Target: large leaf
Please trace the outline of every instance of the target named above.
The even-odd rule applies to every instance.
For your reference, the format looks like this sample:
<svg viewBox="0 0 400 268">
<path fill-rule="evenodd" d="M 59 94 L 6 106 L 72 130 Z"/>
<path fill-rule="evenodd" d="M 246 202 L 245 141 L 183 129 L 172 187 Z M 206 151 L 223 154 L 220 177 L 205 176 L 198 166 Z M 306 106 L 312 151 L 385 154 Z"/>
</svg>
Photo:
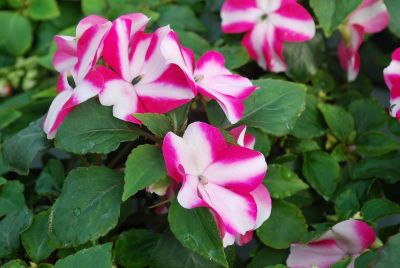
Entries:
<svg viewBox="0 0 400 268">
<path fill-rule="evenodd" d="M 216 48 L 216 50 L 223 54 L 225 58 L 225 66 L 229 69 L 236 69 L 246 64 L 249 60 L 249 56 L 247 52 L 243 46 L 239 46 L 239 45 L 235 46 L 231 45 L 227 45 L 227 46 Z"/>
<path fill-rule="evenodd" d="M 21 210 L 10 213 L 4 218 L 0 222 L 0 259 L 8 256 L 18 249 L 20 244 L 19 239 L 20 234 L 26 230 L 30 225 L 32 221 L 32 215 L 31 211 L 26 208 L 24 208 Z"/>
<path fill-rule="evenodd" d="M 123 197 L 122 197 L 124 201 L 146 187 L 166 177 L 167 174 L 162 153 L 160 148 L 153 145 L 145 144 L 147 145 L 142 145 L 134 149 L 128 157 L 128 159 L 125 164 L 126 167 L 125 172 L 125 184 L 123 193 Z"/>
<path fill-rule="evenodd" d="M 387 216 L 393 215 L 396 214 L 400 214 L 400 206 L 397 204 L 389 200 L 385 199 L 373 199 L 364 203 L 364 204 L 361 209 L 361 212 L 364 220 L 373 222 L 381 219 Z"/>
<path fill-rule="evenodd" d="M 298 178 L 297 174 L 288 168 L 281 165 L 273 164 L 269 165 L 268 172 L 266 178 L 264 179 L 264 183 L 267 187 L 270 193 L 273 198 L 280 199 L 288 197 L 300 191 L 307 189 L 308 185 L 304 183 L 301 179 Z"/>
<path fill-rule="evenodd" d="M 134 114 L 135 118 L 139 119 L 152 133 L 159 137 L 164 137 L 166 133 L 173 130 L 172 122 L 171 119 L 167 116 L 162 114 L 158 114 L 147 113 L 143 114 Z"/>
<path fill-rule="evenodd" d="M 400 20 L 397 19 L 398 14 L 400 14 L 400 2 L 397 0 L 385 0 L 385 3 L 387 7 L 389 14 L 391 18 L 389 22 L 389 27 L 390 31 L 394 34 L 399 38 L 400 38 Z"/>
<path fill-rule="evenodd" d="M 151 252 L 156 245 L 160 236 L 160 235 L 152 232 L 148 230 L 140 229 L 132 229 L 122 233 L 117 240 L 115 249 L 116 257 L 117 262 L 124 267 L 131 268 L 137 268 L 146 267 L 151 264 L 152 256 Z"/>
<path fill-rule="evenodd" d="M 356 131 L 361 132 L 371 130 L 377 130 L 383 127 L 385 124 L 387 116 L 385 112 L 383 107 L 375 100 L 367 99 L 360 99 L 362 100 L 357 100 L 351 103 L 348 108 L 349 112 L 353 116 L 355 123 Z"/>
<path fill-rule="evenodd" d="M 205 29 L 204 25 L 199 21 L 191 8 L 187 6 L 181 5 L 174 5 L 170 4 L 168 5 L 164 5 L 159 9 L 160 15 L 159 21 L 159 25 L 166 25 L 170 24 L 173 29 L 191 30 L 196 31 L 204 31 Z"/>
<path fill-rule="evenodd" d="M 112 116 L 112 108 L 100 105 L 98 101 L 93 99 L 79 105 L 68 117 L 67 117 L 58 130 L 55 143 L 56 147 L 66 150 L 66 151 L 78 154 L 95 153 L 103 153 L 105 154 L 116 150 L 121 142 L 135 140 L 138 136 L 136 132 L 128 126 L 129 124 Z"/>
<path fill-rule="evenodd" d="M 100 268 L 108 268 L 112 267 L 112 252 L 111 254 L 112 244 L 108 242 L 107 244 L 94 246 L 94 247 L 83 249 L 74 254 L 67 257 L 56 262 L 53 268 L 82 268 L 87 267 L 87 268 L 91 267 Z"/>
<path fill-rule="evenodd" d="M 171 230 L 177 239 L 181 242 L 183 246 L 196 253 L 206 258 L 226 267 L 228 266 L 225 254 L 224 252 L 222 240 L 215 221 L 212 215 L 206 208 L 186 209 L 180 206 L 176 198 L 171 205 L 168 216 L 168 222 L 169 220 Z"/>
<path fill-rule="evenodd" d="M 106 234 L 117 224 L 120 211 L 121 199 L 123 187 L 122 175 L 111 170 L 105 167 L 99 167 L 93 166 L 88 168 L 78 168 L 70 172 L 65 181 L 61 194 L 52 207 L 49 222 L 49 229 L 52 240 L 53 240 L 62 247 L 78 246 L 89 241 L 93 241 Z"/>
<path fill-rule="evenodd" d="M 1 217 L 9 213 L 14 211 L 18 211 L 21 209 L 25 206 L 25 200 L 23 192 L 24 190 L 24 185 L 18 181 L 8 181 L 3 185 L 0 184 L 0 217 Z"/>
<path fill-rule="evenodd" d="M 336 189 L 339 177 L 340 167 L 336 160 L 331 156 L 325 152 L 321 151 L 312 151 L 304 154 L 303 170 L 303 174 L 307 180 L 317 192 L 319 192 L 324 198 L 329 199 L 332 195 Z"/>
<path fill-rule="evenodd" d="M 374 131 L 371 131 L 360 134 L 355 141 L 356 145 L 356 152 L 363 156 L 378 156 L 383 155 L 396 150 L 399 150 L 400 146 L 400 143 L 389 136 L 384 134 L 381 132 Z"/>
<path fill-rule="evenodd" d="M 400 257 L 399 253 L 400 243 L 400 234 L 397 234 L 389 239 L 386 245 L 382 248 L 378 254 L 378 256 L 372 262 L 372 263 L 371 267 L 378 268 L 399 267 L 400 267 Z"/>
<path fill-rule="evenodd" d="M 46 20 L 53 19 L 59 16 L 60 15 L 60 11 L 56 0 L 29 0 L 29 6 L 27 9 L 27 13 L 32 19 L 37 20 Z"/>
<path fill-rule="evenodd" d="M 0 50 L 4 50 L 13 55 L 18 56 L 23 55 L 30 47 L 32 42 L 33 36 L 32 27 L 28 19 L 15 12 L 1 11 L 0 14 L 0 23 L 1 27 L 0 36 Z"/>
<path fill-rule="evenodd" d="M 337 0 L 333 1 L 319 0 L 310 0 L 310 4 L 314 11 L 321 25 L 324 30 L 326 36 L 330 36 L 337 27 L 344 22 L 347 16 L 359 6 L 362 2 L 362 0 Z"/>
<path fill-rule="evenodd" d="M 4 142 L 3 153 L 4 159 L 10 166 L 14 170 L 19 173 L 24 175 L 28 174 L 30 166 L 34 158 L 38 152 L 49 147 L 49 143 L 47 139 L 45 134 L 42 129 L 42 124 L 43 120 L 42 118 L 33 122 L 27 127 L 11 137 Z"/>
<path fill-rule="evenodd" d="M 344 220 L 349 218 L 355 214 L 359 209 L 359 202 L 357 198 L 357 196 L 352 189 L 347 189 L 339 195 L 337 197 L 335 200 L 335 210 L 339 219 L 340 220 Z"/>
<path fill-rule="evenodd" d="M 303 85 L 280 80 L 265 79 L 254 81 L 254 84 L 260 88 L 253 93 L 245 102 L 245 111 L 241 121 L 241 123 L 246 124 L 247 126 L 259 128 L 264 130 L 272 135 L 281 136 L 288 134 L 293 128 L 297 120 L 305 108 L 306 89 Z"/>
<path fill-rule="evenodd" d="M 272 212 L 270 218 L 264 222 L 262 226 L 257 230 L 257 234 L 261 241 L 268 246 L 277 249 L 284 249 L 289 247 L 291 243 L 299 241 L 302 236 L 306 233 L 307 227 L 306 221 L 300 209 L 296 206 L 290 203 L 283 201 L 274 201 Z"/>
<path fill-rule="evenodd" d="M 285 263 L 288 256 L 288 250 L 281 250 L 275 249 L 268 247 L 262 247 L 261 249 L 257 251 L 251 261 L 247 267 L 248 268 L 255 268 L 266 267 L 269 265 L 273 265 L 281 263 Z"/>
<path fill-rule="evenodd" d="M 57 248 L 49 241 L 48 231 L 48 227 L 49 211 L 44 211 L 34 216 L 32 224 L 21 236 L 21 241 L 27 253 L 32 260 L 36 262 L 40 262 L 50 256 L 50 254 Z"/>
<path fill-rule="evenodd" d="M 334 135 L 342 141 L 346 141 L 348 139 L 354 128 L 354 120 L 352 116 L 346 111 L 342 107 L 321 103 L 318 106 L 318 107 L 322 113 L 329 127 L 332 131 Z"/>
</svg>

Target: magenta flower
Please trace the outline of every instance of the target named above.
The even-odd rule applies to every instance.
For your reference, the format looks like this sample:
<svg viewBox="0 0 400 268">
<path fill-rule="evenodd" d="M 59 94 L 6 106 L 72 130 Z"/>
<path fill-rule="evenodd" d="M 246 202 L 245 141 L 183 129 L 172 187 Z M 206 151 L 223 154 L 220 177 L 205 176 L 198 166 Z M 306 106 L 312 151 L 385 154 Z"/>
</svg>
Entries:
<svg viewBox="0 0 400 268">
<path fill-rule="evenodd" d="M 59 93 L 53 101 L 50 107 L 44 122 L 43 128 L 49 139 L 54 138 L 57 130 L 67 115 L 72 111 L 74 107 L 99 93 L 103 86 L 103 80 L 93 69 L 97 62 L 101 52 L 103 40 L 111 25 L 106 19 L 93 15 L 81 20 L 76 29 L 76 37 L 68 36 L 55 36 L 54 40 L 57 45 L 57 50 L 55 54 L 53 62 L 55 69 L 61 73 L 57 85 L 57 90 Z"/>
<path fill-rule="evenodd" d="M 132 114 L 138 113 L 166 113 L 188 102 L 196 95 L 185 74 L 176 64 L 170 63 L 163 53 L 164 42 L 174 33 L 168 26 L 160 28 L 153 34 L 148 34 L 143 32 L 149 19 L 140 13 L 121 17 L 115 20 L 104 43 L 103 57 L 105 61 L 111 68 L 102 67 L 98 68 L 105 81 L 104 89 L 99 96 L 101 104 L 107 106 L 113 106 L 113 115 L 122 120 L 140 123 Z M 182 53 L 179 53 L 176 57 L 182 57 Z"/>
<path fill-rule="evenodd" d="M 371 246 L 376 239 L 375 231 L 367 224 L 362 221 L 356 220 L 346 220 L 335 225 L 327 232 L 319 238 L 307 244 L 292 244 L 290 248 L 290 254 L 287 260 L 287 266 L 291 268 L 309 268 L 313 267 L 328 268 L 332 265 L 347 257 L 353 257 L 352 261 L 347 268 L 353 268 L 355 259 Z"/>
<path fill-rule="evenodd" d="M 390 90 L 390 112 L 393 117 L 400 119 L 400 48 L 395 50 L 392 56 L 392 61 L 388 67 L 384 69 L 384 76 L 386 83 Z"/>
<path fill-rule="evenodd" d="M 224 230 L 234 236 L 243 235 L 259 226 L 268 216 L 268 210 L 258 209 L 257 199 L 253 195 L 266 194 L 258 190 L 266 173 L 267 167 L 264 156 L 260 153 L 247 148 L 227 144 L 222 135 L 218 129 L 205 123 L 196 122 L 189 125 L 182 138 L 170 132 L 166 135 L 162 147 L 168 173 L 176 182 L 183 182 L 177 196 L 178 202 L 185 208 L 207 207 L 211 209 Z M 269 196 L 260 198 L 268 198 Z"/>
<path fill-rule="evenodd" d="M 360 57 L 358 51 L 363 41 L 365 33 L 370 34 L 376 33 L 382 31 L 387 27 L 390 18 L 386 7 L 383 0 L 364 0 L 362 4 L 348 17 L 346 23 L 340 27 L 343 39 L 340 43 L 338 49 L 338 53 L 341 65 L 344 70 L 347 71 L 347 77 L 349 82 L 353 81 L 357 78 L 360 68 Z"/>
<path fill-rule="evenodd" d="M 273 72 L 282 72 L 286 70 L 287 66 L 283 57 L 283 42 L 302 42 L 307 41 L 313 38 L 315 34 L 315 24 L 312 17 L 305 8 L 304 8 L 294 0 L 226 0 L 222 8 L 221 14 L 222 18 L 222 30 L 226 33 L 246 33 L 242 43 L 247 50 L 250 56 L 264 69 Z"/>
</svg>

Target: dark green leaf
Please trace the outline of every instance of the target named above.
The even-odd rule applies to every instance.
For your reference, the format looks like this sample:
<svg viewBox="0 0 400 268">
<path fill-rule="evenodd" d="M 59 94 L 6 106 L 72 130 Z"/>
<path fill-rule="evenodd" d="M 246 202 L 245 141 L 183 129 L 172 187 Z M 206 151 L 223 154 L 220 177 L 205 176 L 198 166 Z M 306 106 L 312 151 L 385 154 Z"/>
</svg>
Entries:
<svg viewBox="0 0 400 268">
<path fill-rule="evenodd" d="M 154 134 L 158 137 L 164 137 L 166 133 L 173 130 L 173 128 L 171 120 L 168 116 L 161 114 L 155 114 L 148 113 L 144 114 L 134 114 L 134 117 L 138 119 Z"/>
<path fill-rule="evenodd" d="M 377 256 L 378 252 L 376 251 L 367 251 L 361 255 L 357 258 L 356 259 L 354 265 L 355 268 L 361 268 L 370 267 L 369 265 L 373 259 Z"/>
<path fill-rule="evenodd" d="M 195 55 L 199 57 L 203 55 L 206 51 L 210 50 L 211 47 L 207 40 L 200 36 L 194 32 L 178 30 L 177 32 L 179 36 L 179 40 L 180 40 L 183 46 L 191 48 L 195 54 Z"/>
<path fill-rule="evenodd" d="M 26 263 L 24 261 L 20 260 L 12 260 L 8 262 L 1 266 L 3 268 L 26 268 Z"/>
<path fill-rule="evenodd" d="M 11 137 L 4 142 L 3 152 L 4 160 L 9 164 L 12 169 L 21 174 L 28 174 L 30 166 L 34 158 L 38 152 L 44 149 L 48 148 L 49 144 L 45 134 L 42 129 L 42 124 L 43 120 L 42 118 L 33 122 L 27 127 Z"/>
<path fill-rule="evenodd" d="M 27 13 L 32 19 L 37 20 L 46 20 L 53 19 L 59 16 L 60 16 L 60 11 L 56 0 L 29 0 L 29 5 L 27 9 Z"/>
<path fill-rule="evenodd" d="M 253 128 L 248 128 L 247 130 L 249 134 L 253 135 L 255 137 L 256 141 L 254 148 L 254 150 L 258 151 L 264 154 L 264 156 L 268 156 L 270 152 L 271 148 L 271 142 L 269 138 L 268 134 L 263 131 L 259 129 Z"/>
<path fill-rule="evenodd" d="M 168 216 L 168 222 L 169 220 L 171 230 L 177 239 L 181 242 L 183 246 L 196 253 L 223 266 L 228 267 L 228 265 L 224 251 L 221 237 L 215 221 L 212 215 L 206 208 L 186 209 L 180 206 L 176 198 L 171 205 Z"/>
<path fill-rule="evenodd" d="M 334 135 L 342 141 L 346 141 L 348 139 L 354 128 L 354 120 L 350 114 L 342 108 L 338 106 L 331 105 L 322 103 L 319 103 L 318 107 L 322 113 L 329 127 L 332 131 Z"/>
<path fill-rule="evenodd" d="M 257 90 L 245 101 L 245 111 L 241 121 L 245 125 L 252 127 L 260 128 L 273 135 L 280 136 L 288 134 L 293 128 L 297 120 L 305 108 L 306 88 L 302 85 L 280 80 L 267 79 L 254 81 L 255 85 L 261 88 Z"/>
<path fill-rule="evenodd" d="M 0 217 L 4 216 L 11 212 L 15 211 L 19 211 L 21 209 L 25 206 L 25 200 L 23 192 L 24 190 L 24 185 L 18 181 L 9 181 L 4 184 L 5 185 L 0 185 Z"/>
<path fill-rule="evenodd" d="M 288 168 L 281 165 L 273 164 L 269 166 L 266 178 L 264 179 L 264 183 L 267 187 L 270 193 L 273 198 L 280 199 L 288 197 L 300 191 L 307 189 L 308 185 L 304 183 L 301 179 L 298 178 L 297 174 Z"/>
<path fill-rule="evenodd" d="M 229 69 L 233 70 L 238 68 L 244 65 L 249 61 L 249 57 L 247 52 L 243 46 L 228 45 L 226 46 L 215 49 L 224 55 L 225 59 L 225 66 Z"/>
<path fill-rule="evenodd" d="M 22 16 L 17 13 L 5 11 L 0 11 L 0 23 L 1 27 L 0 36 L 0 49 L 3 49 L 11 54 L 16 56 L 20 56 L 24 54 L 31 46 L 33 37 L 32 28 L 29 20 Z"/>
<path fill-rule="evenodd" d="M 124 267 L 129 268 L 136 268 L 147 267 L 151 262 L 152 258 L 151 251 L 156 245 L 160 236 L 160 235 L 152 232 L 148 230 L 136 229 L 132 229 L 122 233 L 118 238 L 116 242 L 115 252 L 117 262 Z"/>
<path fill-rule="evenodd" d="M 325 152 L 321 151 L 315 151 L 311 152 L 304 153 L 303 174 L 307 180 L 312 186 L 318 192 L 326 199 L 330 198 L 334 192 L 337 186 L 340 171 L 340 167 L 336 160 L 331 156 Z"/>
<path fill-rule="evenodd" d="M 251 261 L 247 267 L 248 268 L 256 268 L 265 267 L 269 265 L 273 265 L 281 263 L 285 263 L 289 252 L 286 250 L 279 250 L 267 247 L 263 247 L 255 253 L 254 257 L 251 260 Z"/>
<path fill-rule="evenodd" d="M 170 4 L 168 5 L 164 5 L 159 9 L 160 17 L 158 23 L 160 25 L 168 25 L 170 24 L 173 29 L 191 30 L 196 31 L 204 31 L 205 29 L 204 25 L 199 21 L 191 8 L 187 6 L 181 5 L 174 5 Z"/>
<path fill-rule="evenodd" d="M 398 150 L 400 147 L 400 143 L 389 136 L 386 135 L 381 132 L 374 131 L 370 131 L 360 134 L 362 135 L 357 136 L 355 143 L 356 143 L 356 152 L 363 156 L 378 156 L 386 154 L 392 151 Z"/>
<path fill-rule="evenodd" d="M 359 202 L 357 198 L 357 195 L 355 195 L 353 190 L 351 189 L 347 189 L 339 195 L 338 196 L 335 200 L 335 210 L 340 220 L 344 220 L 349 218 L 353 216 L 359 209 Z"/>
<path fill-rule="evenodd" d="M 112 252 L 111 254 L 112 244 L 108 242 L 107 244 L 99 245 L 89 248 L 80 250 L 76 253 L 58 261 L 56 263 L 53 268 L 87 268 L 91 267 L 100 268 L 112 268 Z"/>
<path fill-rule="evenodd" d="M 88 168 L 78 168 L 70 172 L 65 181 L 61 194 L 54 204 L 51 211 L 49 222 L 49 229 L 52 240 L 53 240 L 62 247 L 78 246 L 89 241 L 93 241 L 106 234 L 117 224 L 120 211 L 122 191 L 123 189 L 122 175 L 104 167 L 99 167 L 93 166 Z"/>
<path fill-rule="evenodd" d="M 207 103 L 206 107 L 206 111 L 209 122 L 213 125 L 218 127 L 222 127 L 226 126 L 230 124 L 222 109 L 219 104 L 214 100 L 212 100 Z"/>
<path fill-rule="evenodd" d="M 383 108 L 376 100 L 368 99 L 361 99 L 355 101 L 350 104 L 348 109 L 350 114 L 352 114 L 355 122 L 355 126 L 358 132 L 361 132 L 371 130 L 377 130 L 383 127 L 386 121 L 387 116 Z"/>
<path fill-rule="evenodd" d="M 400 257 L 399 253 L 400 243 L 400 234 L 397 234 L 389 239 L 385 246 L 379 251 L 378 255 L 372 262 L 371 267 L 378 268 L 400 267 Z"/>
<path fill-rule="evenodd" d="M 16 110 L 10 109 L 8 110 L 4 110 L 0 111 L 0 129 L 2 129 L 6 127 L 18 119 L 22 116 L 22 113 Z"/>
<path fill-rule="evenodd" d="M 61 191 L 65 176 L 63 166 L 60 160 L 50 159 L 42 171 L 39 177 L 36 182 L 35 190 L 39 195 L 50 196 L 57 196 Z"/>
<path fill-rule="evenodd" d="M 137 139 L 138 135 L 134 130 L 129 127 L 129 124 L 112 116 L 112 108 L 100 105 L 97 100 L 93 99 L 79 105 L 71 114 L 70 113 L 58 130 L 56 137 L 56 147 L 66 150 L 66 151 L 78 154 L 95 153 L 108 153 L 116 150 L 121 142 L 126 141 L 131 141 Z"/>
<path fill-rule="evenodd" d="M 278 249 L 284 249 L 289 247 L 291 243 L 299 241 L 302 236 L 306 233 L 307 227 L 306 220 L 303 215 L 300 209 L 296 206 L 290 203 L 283 201 L 274 201 L 272 212 L 270 218 L 265 221 L 261 227 L 257 230 L 257 234 L 263 243 L 273 248 Z"/>
<path fill-rule="evenodd" d="M 373 199 L 368 201 L 362 206 L 361 211 L 364 220 L 372 222 L 375 222 L 387 216 L 393 215 L 396 214 L 400 214 L 400 206 L 397 204 L 386 199 Z"/>
<path fill-rule="evenodd" d="M 125 164 L 126 168 L 125 173 L 125 183 L 122 200 L 124 201 L 146 187 L 166 177 L 167 173 L 165 168 L 164 159 L 160 148 L 153 145 L 146 144 L 138 147 L 134 149 L 128 157 L 128 159 Z"/>
<path fill-rule="evenodd" d="M 387 7 L 389 14 L 391 18 L 389 22 L 389 28 L 393 34 L 400 38 L 400 22 L 397 18 L 398 15 L 400 11 L 400 2 L 396 0 L 385 0 L 385 4 Z"/>
</svg>

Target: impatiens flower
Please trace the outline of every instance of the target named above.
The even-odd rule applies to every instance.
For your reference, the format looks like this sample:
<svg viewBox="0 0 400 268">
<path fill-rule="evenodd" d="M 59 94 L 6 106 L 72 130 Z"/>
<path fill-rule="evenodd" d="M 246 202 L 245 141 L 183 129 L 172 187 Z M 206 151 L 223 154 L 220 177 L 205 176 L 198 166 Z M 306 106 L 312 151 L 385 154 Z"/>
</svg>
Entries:
<svg viewBox="0 0 400 268">
<path fill-rule="evenodd" d="M 349 82 L 353 81 L 357 78 L 360 68 L 360 57 L 358 51 L 363 41 L 365 33 L 370 34 L 376 33 L 382 31 L 387 27 L 390 18 L 383 0 L 364 0 L 360 6 L 355 11 L 349 15 L 345 24 L 340 27 L 340 30 L 343 38 L 338 47 L 338 53 L 341 65 L 344 70 L 347 71 L 347 76 Z"/>
<path fill-rule="evenodd" d="M 222 30 L 226 33 L 246 33 L 242 43 L 252 58 L 257 61 L 262 68 L 274 72 L 282 72 L 286 70 L 287 66 L 283 57 L 283 42 L 302 42 L 307 41 L 313 38 L 315 34 L 315 24 L 312 17 L 305 8 L 304 8 L 294 0 L 226 0 L 223 5 L 221 13 L 222 21 Z"/>
<path fill-rule="evenodd" d="M 103 40 L 111 25 L 110 22 L 100 17 L 92 15 L 85 18 L 78 24 L 76 31 L 76 37 L 66 36 L 56 36 L 54 39 L 58 48 L 55 54 L 53 62 L 55 69 L 61 73 L 56 88 L 59 93 L 53 101 L 50 107 L 44 122 L 43 128 L 49 139 L 54 138 L 57 129 L 61 124 L 66 116 L 72 111 L 75 106 L 98 94 L 103 86 L 103 82 L 102 77 L 92 70 L 97 62 L 101 52 Z"/>
<path fill-rule="evenodd" d="M 104 43 L 103 57 L 105 61 L 111 68 L 101 67 L 99 69 L 105 80 L 105 86 L 99 97 L 102 105 L 113 106 L 113 115 L 122 120 L 140 123 L 132 114 L 138 113 L 166 113 L 190 101 L 196 95 L 184 72 L 175 64 L 168 62 L 162 51 L 164 41 L 172 32 L 168 26 L 160 28 L 153 34 L 148 34 L 143 32 L 149 19 L 143 15 L 123 16 L 115 20 Z M 182 54 L 176 56 L 182 57 Z"/>
<path fill-rule="evenodd" d="M 218 220 L 221 229 L 234 237 L 239 234 L 243 235 L 261 225 L 269 215 L 270 208 L 265 208 L 258 204 L 258 200 L 269 198 L 268 194 L 258 188 L 261 184 L 267 169 L 267 165 L 262 154 L 253 150 L 239 146 L 229 145 L 218 129 L 205 123 L 196 122 L 189 125 L 182 138 L 170 132 L 166 135 L 162 147 L 168 173 L 173 179 L 182 184 L 177 197 L 179 203 L 185 208 L 189 209 L 199 207 L 206 207 L 210 208 Z M 265 202 L 269 207 L 271 203 Z"/>
<path fill-rule="evenodd" d="M 384 69 L 384 76 L 386 83 L 390 90 L 390 112 L 393 117 L 400 119 L 400 47 L 392 54 L 392 61 L 388 67 Z"/>
<path fill-rule="evenodd" d="M 328 268 L 343 259 L 348 257 L 352 257 L 352 261 L 347 268 L 353 268 L 355 259 L 371 246 L 376 239 L 375 231 L 367 224 L 362 221 L 356 220 L 347 220 L 337 224 L 330 230 L 319 238 L 307 244 L 292 244 L 290 248 L 290 254 L 287 260 L 287 266 L 290 268 L 310 268 L 315 267 L 324 268 Z"/>
</svg>

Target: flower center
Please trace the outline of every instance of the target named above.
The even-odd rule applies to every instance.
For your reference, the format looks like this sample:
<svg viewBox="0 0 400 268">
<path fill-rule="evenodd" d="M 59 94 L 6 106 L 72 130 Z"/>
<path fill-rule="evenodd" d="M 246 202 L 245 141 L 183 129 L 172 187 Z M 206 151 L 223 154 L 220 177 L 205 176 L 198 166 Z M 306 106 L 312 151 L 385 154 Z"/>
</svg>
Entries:
<svg viewBox="0 0 400 268">
<path fill-rule="evenodd" d="M 67 79 L 67 81 L 70 86 L 70 87 L 74 89 L 76 86 L 76 84 L 73 77 L 72 76 L 68 76 Z"/>
<path fill-rule="evenodd" d="M 267 19 L 268 18 L 268 14 L 263 14 L 260 19 L 262 20 L 260 21 L 263 21 Z"/>
<path fill-rule="evenodd" d="M 204 185 L 207 185 L 208 183 L 208 182 L 207 178 L 202 175 L 198 175 L 200 176 L 198 178 L 200 183 Z"/>
<path fill-rule="evenodd" d="M 132 86 L 133 85 L 135 85 L 140 82 L 143 77 L 144 76 L 140 75 L 136 77 L 131 81 Z"/>
<path fill-rule="evenodd" d="M 200 82 L 204 79 L 204 75 L 198 75 L 194 77 L 194 79 L 196 83 Z"/>
</svg>

